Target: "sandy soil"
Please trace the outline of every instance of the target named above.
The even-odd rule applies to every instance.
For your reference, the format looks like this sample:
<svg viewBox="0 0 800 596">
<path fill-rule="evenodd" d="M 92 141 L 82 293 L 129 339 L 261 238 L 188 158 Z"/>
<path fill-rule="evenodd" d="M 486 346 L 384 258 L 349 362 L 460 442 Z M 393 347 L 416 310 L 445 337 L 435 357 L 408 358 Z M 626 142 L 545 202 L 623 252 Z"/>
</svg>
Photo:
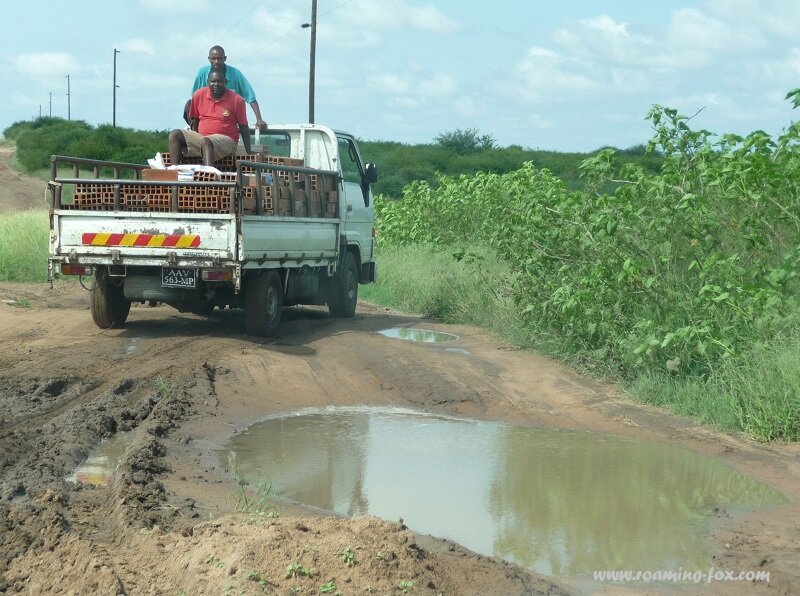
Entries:
<svg viewBox="0 0 800 596">
<path fill-rule="evenodd" d="M 6 145 L 0 145 L 0 211 L 12 211 L 25 210 L 33 208 L 48 208 L 45 199 L 45 191 L 46 185 L 43 181 L 23 175 L 10 167 L 9 163 L 13 155 L 13 147 Z"/>
<path fill-rule="evenodd" d="M 245 336 L 241 313 L 226 311 L 207 318 L 180 314 L 166 306 L 134 305 L 126 329 L 103 331 L 92 325 L 87 292 L 75 283 L 57 282 L 53 289 L 46 285 L 0 284 L 0 592 L 85 594 L 318 593 L 322 585 L 332 581 L 341 594 L 400 594 L 400 582 L 413 581 L 409 594 L 712 593 L 792 594 L 800 583 L 800 450 L 797 445 L 760 444 L 620 399 L 613 388 L 588 381 L 547 358 L 520 351 L 473 328 L 443 325 L 362 303 L 354 320 L 333 320 L 321 309 L 287 309 L 279 337 L 266 341 Z M 414 534 L 400 522 L 367 517 L 346 519 L 279 501 L 278 518 L 235 512 L 236 479 L 211 458 L 213 449 L 258 418 L 307 406 L 359 404 L 402 407 L 530 426 L 588 430 L 672 443 L 716 457 L 738 470 L 776 487 L 790 499 L 788 505 L 752 513 L 715 515 L 708 535 L 717 569 L 771 571 L 770 585 L 729 582 L 663 588 L 579 583 L 573 579 L 540 577 L 504 561 L 477 555 L 451 542 Z M 103 438 L 124 430 L 136 431 L 110 486 L 78 486 L 63 480 Z M 375 333 L 382 328 L 413 326 L 456 333 L 469 357 L 458 357 L 427 344 L 392 340 Z M 349 568 L 336 553 L 356 543 L 366 552 L 384 553 Z M 292 562 L 316 569 L 312 576 L 286 577 Z M 28 180 L 28 201 L 41 202 L 41 182 Z M 0 189 L 10 173 L 0 164 Z"/>
</svg>

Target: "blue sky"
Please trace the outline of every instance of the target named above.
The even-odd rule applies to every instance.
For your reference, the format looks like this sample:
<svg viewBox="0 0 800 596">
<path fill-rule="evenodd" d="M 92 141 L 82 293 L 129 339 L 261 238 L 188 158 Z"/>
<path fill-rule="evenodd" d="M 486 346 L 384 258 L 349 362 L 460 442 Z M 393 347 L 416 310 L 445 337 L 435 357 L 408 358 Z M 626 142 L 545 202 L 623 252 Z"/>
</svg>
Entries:
<svg viewBox="0 0 800 596">
<path fill-rule="evenodd" d="M 695 117 L 691 125 L 718 133 L 744 134 L 759 129 L 776 135 L 798 117 L 783 96 L 800 85 L 800 3 L 796 0 L 567 0 L 562 2 L 449 0 L 318 0 L 315 121 L 352 132 L 363 139 L 429 143 L 440 132 L 471 128 L 494 137 L 499 144 L 562 151 L 588 151 L 607 145 L 623 148 L 648 141 L 651 131 L 645 116 L 652 104 L 668 105 Z M 184 124 L 180 116 L 197 68 L 205 64 L 210 45 L 223 45 L 230 64 L 242 69 L 254 87 L 265 119 L 273 124 L 308 120 L 309 31 L 300 25 L 310 20 L 311 0 L 75 0 L 64 2 L 29 0 L 4 6 L 3 50 L 8 66 L 0 76 L 8 94 L 0 115 L 0 130 L 14 122 L 50 113 L 54 116 L 67 117 L 67 77 L 69 73 L 71 117 L 95 124 L 112 122 L 114 48 L 117 54 L 117 126 L 164 131 Z"/>
</svg>

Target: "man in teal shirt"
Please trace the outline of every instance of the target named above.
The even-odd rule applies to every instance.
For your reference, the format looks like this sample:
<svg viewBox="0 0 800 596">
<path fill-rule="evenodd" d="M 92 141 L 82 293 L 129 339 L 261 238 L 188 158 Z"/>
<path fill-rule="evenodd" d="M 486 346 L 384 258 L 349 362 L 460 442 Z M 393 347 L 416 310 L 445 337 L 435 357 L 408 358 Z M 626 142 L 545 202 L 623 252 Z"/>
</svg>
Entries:
<svg viewBox="0 0 800 596">
<path fill-rule="evenodd" d="M 193 86 L 192 93 L 207 86 L 208 84 L 208 75 L 212 67 L 218 65 L 225 65 L 225 69 L 227 81 L 227 88 L 231 90 L 244 98 L 246 102 L 250 104 L 256 119 L 256 125 L 262 133 L 267 130 L 267 125 L 262 118 L 259 105 L 252 87 L 241 71 L 229 65 L 225 64 L 226 58 L 224 49 L 221 46 L 217 45 L 210 48 L 208 58 L 210 64 L 200 68 L 197 73 Z"/>
</svg>

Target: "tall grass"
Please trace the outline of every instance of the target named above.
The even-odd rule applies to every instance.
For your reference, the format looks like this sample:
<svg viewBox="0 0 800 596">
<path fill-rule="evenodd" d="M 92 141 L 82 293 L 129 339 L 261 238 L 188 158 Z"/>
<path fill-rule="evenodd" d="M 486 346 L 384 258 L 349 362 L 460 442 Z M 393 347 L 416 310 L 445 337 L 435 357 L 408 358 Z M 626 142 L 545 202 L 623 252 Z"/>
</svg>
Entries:
<svg viewBox="0 0 800 596">
<path fill-rule="evenodd" d="M 674 379 L 664 375 L 652 374 L 640 376 L 631 388 L 631 393 L 636 399 L 665 407 L 676 413 L 692 417 L 702 422 L 715 424 L 727 429 L 741 430 L 754 437 L 764 440 L 779 439 L 800 440 L 800 336 L 797 325 L 788 336 L 764 345 L 755 346 L 741 357 L 726 362 L 707 379 Z"/>
<path fill-rule="evenodd" d="M 45 282 L 47 278 L 48 246 L 49 238 L 49 218 L 47 210 L 31 210 L 18 212 L 0 213 L 0 280 L 16 282 Z"/>
</svg>

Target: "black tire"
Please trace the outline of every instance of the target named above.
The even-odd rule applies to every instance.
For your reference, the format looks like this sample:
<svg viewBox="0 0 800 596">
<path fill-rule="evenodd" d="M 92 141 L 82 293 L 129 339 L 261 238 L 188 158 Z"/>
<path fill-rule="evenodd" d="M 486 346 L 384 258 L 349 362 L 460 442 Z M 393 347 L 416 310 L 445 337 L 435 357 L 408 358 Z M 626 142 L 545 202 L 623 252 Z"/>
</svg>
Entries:
<svg viewBox="0 0 800 596">
<path fill-rule="evenodd" d="M 329 313 L 334 317 L 352 318 L 355 314 L 358 296 L 358 266 L 354 254 L 348 250 L 344 259 L 344 263 L 342 269 L 333 281 L 329 290 L 328 301 Z"/>
<path fill-rule="evenodd" d="M 249 280 L 245 289 L 244 302 L 245 328 L 248 334 L 262 337 L 271 336 L 275 334 L 280 324 L 283 304 L 283 294 L 281 280 L 277 271 L 272 270 L 255 276 Z"/>
<path fill-rule="evenodd" d="M 119 328 L 124 326 L 130 311 L 131 301 L 125 298 L 122 285 L 116 285 L 109 279 L 107 269 L 103 267 L 97 267 L 92 283 L 90 297 L 92 319 L 100 329 Z"/>
</svg>

